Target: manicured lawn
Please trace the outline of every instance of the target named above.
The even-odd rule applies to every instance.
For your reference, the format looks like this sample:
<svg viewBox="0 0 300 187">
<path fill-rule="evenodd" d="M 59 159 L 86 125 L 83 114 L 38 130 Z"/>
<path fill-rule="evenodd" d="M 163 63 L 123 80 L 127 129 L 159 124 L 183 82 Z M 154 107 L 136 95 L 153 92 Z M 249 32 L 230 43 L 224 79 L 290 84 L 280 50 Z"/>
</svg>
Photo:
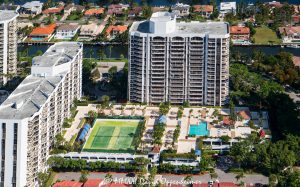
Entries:
<svg viewBox="0 0 300 187">
<path fill-rule="evenodd" d="M 255 35 L 253 36 L 255 40 L 255 44 L 279 44 L 281 43 L 281 39 L 277 37 L 276 32 L 275 32 L 269 28 L 265 26 L 263 26 L 255 29 L 256 31 Z"/>
<path fill-rule="evenodd" d="M 134 151 L 133 140 L 136 135 L 137 128 L 140 121 L 138 120 L 108 120 L 100 119 L 95 122 L 92 131 L 86 142 L 84 146 L 83 151 L 92 152 L 100 152 L 104 151 L 113 152 L 130 152 Z"/>
</svg>

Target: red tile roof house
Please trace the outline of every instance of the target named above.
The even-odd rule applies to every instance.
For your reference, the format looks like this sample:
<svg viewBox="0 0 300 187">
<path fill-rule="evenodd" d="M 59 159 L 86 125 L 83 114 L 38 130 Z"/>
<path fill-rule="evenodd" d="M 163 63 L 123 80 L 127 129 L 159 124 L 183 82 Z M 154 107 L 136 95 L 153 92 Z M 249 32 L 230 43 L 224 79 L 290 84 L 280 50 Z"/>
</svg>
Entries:
<svg viewBox="0 0 300 187">
<path fill-rule="evenodd" d="M 89 179 L 84 183 L 83 187 L 101 187 L 104 183 L 104 181 L 100 179 Z"/>
<path fill-rule="evenodd" d="M 114 38 L 117 34 L 121 34 L 127 30 L 128 28 L 128 26 L 122 25 L 118 25 L 114 26 L 109 26 L 106 31 L 106 36 L 109 38 Z"/>
<path fill-rule="evenodd" d="M 290 26 L 288 27 L 279 27 L 279 32 L 282 38 L 282 42 L 285 43 L 296 44 L 300 44 L 300 26 Z"/>
<path fill-rule="evenodd" d="M 58 7 L 53 7 L 46 9 L 42 12 L 44 15 L 57 14 L 61 13 L 64 9 L 64 6 L 60 6 Z"/>
<path fill-rule="evenodd" d="M 240 26 L 231 26 L 230 29 L 230 33 L 232 42 L 235 44 L 249 44 L 250 36 L 250 29 L 248 27 Z"/>
<path fill-rule="evenodd" d="M 53 36 L 54 32 L 55 32 L 56 24 L 49 24 L 51 25 L 42 26 L 34 28 L 30 34 L 29 33 L 29 37 L 30 41 L 50 41 Z"/>
<path fill-rule="evenodd" d="M 52 187 L 82 187 L 83 183 L 76 181 L 61 181 L 63 182 L 58 182 L 53 185 Z"/>
<path fill-rule="evenodd" d="M 90 16 L 88 17 L 93 16 L 99 16 L 104 13 L 104 8 L 96 8 L 98 9 L 94 8 L 92 9 L 85 10 L 87 11 L 83 14 L 86 16 Z"/>
<path fill-rule="evenodd" d="M 129 5 L 117 4 L 111 4 L 108 8 L 108 12 L 106 12 L 110 15 L 118 15 L 116 16 L 120 15 L 124 15 L 124 11 L 128 9 Z"/>
<path fill-rule="evenodd" d="M 207 18 L 211 17 L 210 16 L 213 12 L 214 11 L 214 7 L 211 5 L 194 5 L 193 8 L 194 8 L 194 12 L 197 13 L 198 13 L 203 16 Z"/>
</svg>

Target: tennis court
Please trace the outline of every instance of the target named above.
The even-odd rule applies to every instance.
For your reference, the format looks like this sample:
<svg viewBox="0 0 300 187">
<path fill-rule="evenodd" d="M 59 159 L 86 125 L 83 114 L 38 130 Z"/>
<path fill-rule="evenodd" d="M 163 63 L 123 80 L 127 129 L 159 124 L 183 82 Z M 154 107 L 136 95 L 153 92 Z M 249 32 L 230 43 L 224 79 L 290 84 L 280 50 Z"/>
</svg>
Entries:
<svg viewBox="0 0 300 187">
<path fill-rule="evenodd" d="M 134 147 L 132 144 L 134 138 L 136 134 L 137 128 L 140 120 L 126 120 L 98 119 L 95 123 L 93 127 L 92 131 L 87 140 L 84 146 L 83 151 L 94 152 L 103 152 L 101 151 L 110 152 L 130 152 L 134 151 Z"/>
</svg>

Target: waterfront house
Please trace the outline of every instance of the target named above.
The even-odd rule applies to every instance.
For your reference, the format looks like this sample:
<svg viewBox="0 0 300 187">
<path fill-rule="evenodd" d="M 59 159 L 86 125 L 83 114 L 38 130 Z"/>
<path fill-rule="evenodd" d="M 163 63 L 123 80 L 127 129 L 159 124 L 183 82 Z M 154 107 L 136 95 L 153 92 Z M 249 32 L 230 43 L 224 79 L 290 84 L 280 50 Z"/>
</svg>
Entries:
<svg viewBox="0 0 300 187">
<path fill-rule="evenodd" d="M 128 16 L 130 18 L 132 18 L 137 16 L 141 16 L 142 14 L 143 8 L 139 6 L 135 7 L 133 7 L 130 11 L 129 9 Z"/>
<path fill-rule="evenodd" d="M 84 15 L 89 17 L 92 16 L 99 16 L 104 13 L 104 8 L 91 8 L 93 9 L 89 9 L 85 11 Z"/>
<path fill-rule="evenodd" d="M 289 26 L 287 27 L 279 27 L 279 32 L 281 36 L 282 40 L 283 43 L 298 44 L 300 44 L 300 26 Z"/>
<path fill-rule="evenodd" d="M 181 17 L 188 16 L 189 14 L 190 5 L 181 3 L 176 3 L 176 4 L 171 6 L 171 9 L 173 13 L 175 13 L 176 16 Z"/>
<path fill-rule="evenodd" d="M 89 41 L 95 39 L 98 34 L 100 34 L 99 27 L 97 24 L 93 23 L 86 25 L 82 25 L 80 29 L 79 40 L 84 41 Z"/>
<path fill-rule="evenodd" d="M 20 7 L 19 11 L 18 11 L 20 15 L 27 15 L 34 16 L 42 13 L 42 11 L 43 3 L 39 1 L 30 1 L 32 2 L 27 2 L 23 5 Z"/>
<path fill-rule="evenodd" d="M 44 15 L 57 14 L 61 13 L 64 9 L 64 6 L 59 6 L 57 7 L 53 7 L 46 9 L 42 12 Z"/>
<path fill-rule="evenodd" d="M 56 29 L 56 32 L 55 39 L 59 39 L 68 40 L 72 39 L 78 32 L 80 27 L 79 25 L 69 24 L 65 24 L 60 26 Z"/>
<path fill-rule="evenodd" d="M 118 25 L 114 26 L 109 26 L 106 31 L 106 36 L 109 38 L 114 38 L 116 35 L 121 34 L 124 32 L 128 29 L 128 26 L 122 25 Z"/>
<path fill-rule="evenodd" d="M 194 5 L 193 8 L 195 13 L 198 13 L 204 17 L 209 18 L 212 13 L 213 13 L 214 9 L 215 8 L 211 5 Z"/>
<path fill-rule="evenodd" d="M 250 29 L 248 27 L 242 26 L 231 26 L 230 29 L 230 33 L 231 39 L 234 44 L 249 44 L 250 40 Z"/>
<path fill-rule="evenodd" d="M 236 12 L 236 2 L 221 2 L 220 4 L 219 11 L 221 16 L 224 17 L 225 15 L 229 13 L 233 13 L 235 16 Z"/>
<path fill-rule="evenodd" d="M 129 5 L 119 4 L 111 4 L 110 6 L 109 4 L 108 10 L 108 14 L 110 15 L 114 15 L 119 16 L 124 15 L 124 11 L 128 9 L 129 7 Z"/>
<path fill-rule="evenodd" d="M 41 26 L 34 28 L 30 34 L 29 35 L 29 40 L 32 41 L 50 41 L 53 36 L 54 32 L 55 32 L 56 24 L 51 24 L 49 25 Z"/>
<path fill-rule="evenodd" d="M 85 7 L 80 5 L 76 5 L 73 3 L 69 4 L 64 8 L 64 13 L 65 15 L 69 15 L 72 14 L 70 13 L 74 11 L 78 12 L 82 12 L 80 13 L 84 12 L 85 8 Z"/>
</svg>

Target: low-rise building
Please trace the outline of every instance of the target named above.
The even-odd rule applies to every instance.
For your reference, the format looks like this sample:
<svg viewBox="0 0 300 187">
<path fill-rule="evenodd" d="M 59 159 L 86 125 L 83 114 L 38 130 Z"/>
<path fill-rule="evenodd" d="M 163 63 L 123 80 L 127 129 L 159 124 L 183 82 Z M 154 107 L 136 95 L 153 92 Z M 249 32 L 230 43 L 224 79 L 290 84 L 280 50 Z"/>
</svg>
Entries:
<svg viewBox="0 0 300 187">
<path fill-rule="evenodd" d="M 85 8 L 85 7 L 80 5 L 76 5 L 73 3 L 69 4 L 64 8 L 64 14 L 68 15 L 72 14 L 70 13 L 74 11 L 80 12 L 84 12 Z"/>
<path fill-rule="evenodd" d="M 214 10 L 214 9 L 213 5 L 194 5 L 193 8 L 194 8 L 194 12 L 197 13 L 198 13 L 204 17 L 209 18 L 213 12 Z"/>
<path fill-rule="evenodd" d="M 129 7 L 129 5 L 119 4 L 111 4 L 108 8 L 108 12 L 106 12 L 110 15 L 115 15 L 120 16 L 118 15 L 123 15 L 125 10 L 127 10 Z"/>
<path fill-rule="evenodd" d="M 128 28 L 128 26 L 122 25 L 117 25 L 115 26 L 109 26 L 106 31 L 106 36 L 109 38 L 114 38 L 116 35 L 124 33 Z"/>
<path fill-rule="evenodd" d="M 19 15 L 29 15 L 34 16 L 42 13 L 42 11 L 43 3 L 39 1 L 30 1 L 32 2 L 27 2 L 23 5 L 20 8 L 18 12 L 21 14 Z"/>
<path fill-rule="evenodd" d="M 41 26 L 37 27 L 33 29 L 31 33 L 30 33 L 28 38 L 29 38 L 30 41 L 50 41 L 54 34 L 56 26 L 56 24 L 49 24 L 51 25 Z"/>
<path fill-rule="evenodd" d="M 299 44 L 300 42 L 300 26 L 291 26 L 287 27 L 279 27 L 279 32 L 282 38 L 282 42 L 284 43 L 293 44 Z"/>
<path fill-rule="evenodd" d="M 95 39 L 98 34 L 100 34 L 99 31 L 99 26 L 97 24 L 93 23 L 86 25 L 82 25 L 80 29 L 79 39 L 82 40 L 90 40 Z"/>
<path fill-rule="evenodd" d="M 193 8 L 195 10 L 192 10 L 196 13 L 198 13 L 204 17 L 209 18 L 214 11 L 214 9 L 213 5 L 194 5 Z"/>
<path fill-rule="evenodd" d="M 143 8 L 139 6 L 135 7 L 133 7 L 130 11 L 129 9 L 128 16 L 130 18 L 132 18 L 137 16 L 141 16 L 142 14 Z"/>
<path fill-rule="evenodd" d="M 56 32 L 55 39 L 62 39 L 67 40 L 71 39 L 78 33 L 80 26 L 78 25 L 65 24 L 60 26 L 56 29 Z"/>
<path fill-rule="evenodd" d="M 190 5 L 181 3 L 177 3 L 174 5 L 172 5 L 171 9 L 173 13 L 175 13 L 176 16 L 181 17 L 188 16 L 189 14 Z"/>
<path fill-rule="evenodd" d="M 87 16 L 98 16 L 104 13 L 104 8 L 91 8 L 93 9 L 89 9 L 85 11 L 84 15 Z"/>
<path fill-rule="evenodd" d="M 248 27 L 242 26 L 232 26 L 231 25 L 230 30 L 231 39 L 234 44 L 247 45 L 250 43 L 250 29 Z"/>
<path fill-rule="evenodd" d="M 236 12 L 236 2 L 221 2 L 220 4 L 219 11 L 221 16 L 224 17 L 225 15 L 229 13 L 233 13 L 235 16 Z"/>
<path fill-rule="evenodd" d="M 64 9 L 64 6 L 60 6 L 58 7 L 53 7 L 46 9 L 42 12 L 44 15 L 57 14 L 61 13 Z"/>
</svg>

